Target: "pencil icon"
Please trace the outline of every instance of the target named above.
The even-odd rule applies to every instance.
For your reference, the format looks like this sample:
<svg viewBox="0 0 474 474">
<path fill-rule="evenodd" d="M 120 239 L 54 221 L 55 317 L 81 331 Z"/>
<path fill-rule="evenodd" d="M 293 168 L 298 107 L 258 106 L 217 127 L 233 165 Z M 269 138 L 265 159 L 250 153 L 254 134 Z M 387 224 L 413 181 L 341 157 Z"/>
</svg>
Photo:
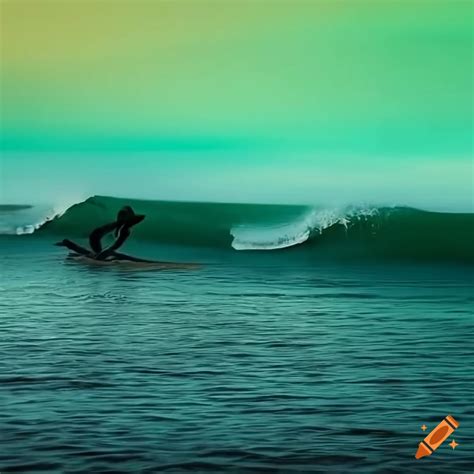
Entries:
<svg viewBox="0 0 474 474">
<path fill-rule="evenodd" d="M 418 449 L 415 455 L 416 459 L 419 459 L 432 454 L 459 426 L 459 423 L 450 415 L 449 415 L 439 423 L 425 438 L 419 445 Z"/>
</svg>

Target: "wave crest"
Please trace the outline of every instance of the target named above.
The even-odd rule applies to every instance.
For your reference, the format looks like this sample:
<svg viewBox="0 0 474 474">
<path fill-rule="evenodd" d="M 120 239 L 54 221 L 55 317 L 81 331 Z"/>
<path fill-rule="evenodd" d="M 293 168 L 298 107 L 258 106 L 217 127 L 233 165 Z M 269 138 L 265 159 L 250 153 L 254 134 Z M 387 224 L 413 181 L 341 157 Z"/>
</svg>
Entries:
<svg viewBox="0 0 474 474">
<path fill-rule="evenodd" d="M 321 233 L 325 230 L 335 225 L 340 225 L 347 229 L 352 220 L 373 216 L 378 213 L 378 208 L 322 209 L 313 209 L 293 221 L 279 225 L 261 226 L 252 226 L 244 225 L 233 227 L 230 232 L 233 237 L 232 247 L 237 250 L 273 250 L 286 248 L 304 243 L 312 236 L 316 233 Z"/>
<path fill-rule="evenodd" d="M 41 206 L 23 205 L 0 205 L 0 235 L 25 235 L 32 234 L 49 222 L 60 218 L 67 212 L 69 208 L 77 202 L 66 201 L 53 206 L 39 205 Z"/>
</svg>

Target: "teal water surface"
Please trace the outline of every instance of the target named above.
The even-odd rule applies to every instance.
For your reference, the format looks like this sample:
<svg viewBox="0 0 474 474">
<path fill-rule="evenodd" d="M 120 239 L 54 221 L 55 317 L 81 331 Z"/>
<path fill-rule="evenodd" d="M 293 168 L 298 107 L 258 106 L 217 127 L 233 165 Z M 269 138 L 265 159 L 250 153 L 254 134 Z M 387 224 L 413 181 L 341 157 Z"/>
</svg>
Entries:
<svg viewBox="0 0 474 474">
<path fill-rule="evenodd" d="M 0 238 L 1 297 L 0 304 L 0 472 L 90 473 L 95 472 L 267 472 L 362 473 L 473 472 L 474 419 L 472 266 L 444 264 L 318 262 L 302 255 L 286 258 L 289 254 L 149 246 L 146 252 L 159 258 L 206 263 L 201 269 L 189 271 L 139 271 L 117 267 L 89 266 L 65 259 L 64 250 L 52 247 L 49 238 L 5 237 Z M 446 442 L 430 457 L 415 461 L 416 446 L 426 434 L 420 428 L 424 423 L 431 429 L 449 413 L 461 423 L 452 437 L 460 445 L 453 451 Z"/>
</svg>

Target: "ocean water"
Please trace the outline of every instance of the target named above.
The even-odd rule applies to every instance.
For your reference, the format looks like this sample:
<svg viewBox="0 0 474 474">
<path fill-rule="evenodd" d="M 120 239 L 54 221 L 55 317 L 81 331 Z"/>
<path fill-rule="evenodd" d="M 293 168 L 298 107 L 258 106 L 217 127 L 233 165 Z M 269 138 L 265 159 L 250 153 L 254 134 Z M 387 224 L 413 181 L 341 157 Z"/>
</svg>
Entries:
<svg viewBox="0 0 474 474">
<path fill-rule="evenodd" d="M 159 270 L 115 264 L 99 266 L 69 258 L 64 249 L 51 245 L 60 238 L 74 238 L 82 244 L 91 227 L 111 216 L 119 202 L 100 197 L 71 209 L 30 235 L 1 235 L 0 245 L 0 472 L 90 473 L 95 472 L 266 472 L 363 473 L 474 472 L 474 387 L 472 215 L 439 214 L 403 209 L 326 210 L 280 207 L 202 206 L 178 203 L 134 203 L 134 208 L 147 214 L 148 227 L 137 227 L 123 252 L 148 258 L 203 264 L 192 270 Z M 445 442 L 431 457 L 415 460 L 417 445 L 427 435 L 420 428 L 425 423 L 430 430 L 450 413 L 461 425 L 451 437 L 460 445 L 454 450 Z M 18 213 L 32 209 L 5 209 L 3 227 L 19 233 L 33 231 Z"/>
</svg>

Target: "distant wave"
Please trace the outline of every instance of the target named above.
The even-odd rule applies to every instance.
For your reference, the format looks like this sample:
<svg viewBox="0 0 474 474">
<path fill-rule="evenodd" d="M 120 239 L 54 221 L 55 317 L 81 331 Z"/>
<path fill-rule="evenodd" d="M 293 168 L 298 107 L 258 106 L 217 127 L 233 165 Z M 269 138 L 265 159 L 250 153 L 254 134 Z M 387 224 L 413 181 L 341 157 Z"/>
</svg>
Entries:
<svg viewBox="0 0 474 474">
<path fill-rule="evenodd" d="M 46 223 L 60 217 L 70 208 L 72 203 L 68 202 L 64 202 L 54 206 L 12 205 L 0 205 L 0 235 L 20 235 L 31 234 L 38 230 Z"/>
<path fill-rule="evenodd" d="M 241 251 L 250 250 L 310 252 L 315 258 L 349 259 L 353 257 L 379 259 L 404 259 L 432 261 L 453 261 L 474 263 L 474 214 L 444 213 L 430 212 L 404 207 L 369 207 L 321 208 L 309 206 L 203 203 L 151 201 L 95 196 L 69 207 L 57 206 L 31 223 L 23 225 L 5 222 L 5 218 L 14 214 L 4 214 L 0 233 L 28 234 L 85 239 L 93 228 L 114 219 L 119 208 L 126 204 L 132 205 L 136 211 L 146 215 L 145 221 L 134 229 L 133 238 L 170 244 L 227 248 Z"/>
<path fill-rule="evenodd" d="M 11 213 L 33 208 L 34 206 L 27 204 L 16 205 L 14 204 L 0 204 L 0 214 L 3 213 Z"/>
</svg>

